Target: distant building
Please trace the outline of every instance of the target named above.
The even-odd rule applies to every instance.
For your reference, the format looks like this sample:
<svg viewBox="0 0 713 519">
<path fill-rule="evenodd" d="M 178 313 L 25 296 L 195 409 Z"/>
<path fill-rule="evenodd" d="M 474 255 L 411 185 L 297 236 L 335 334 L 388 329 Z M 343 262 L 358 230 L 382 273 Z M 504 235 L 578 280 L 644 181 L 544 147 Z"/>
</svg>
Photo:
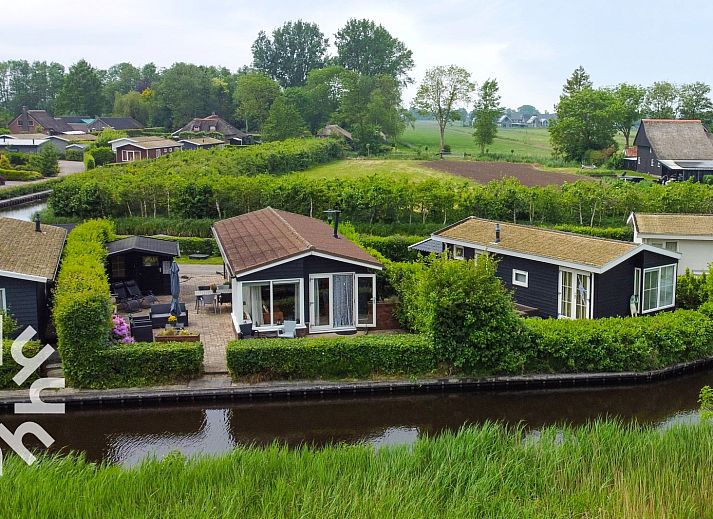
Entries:
<svg viewBox="0 0 713 519">
<path fill-rule="evenodd" d="M 677 180 L 686 180 L 690 178 L 700 182 L 705 175 L 713 175 L 713 139 L 700 120 L 643 119 L 634 139 L 634 144 L 637 149 L 636 171 Z"/>
<path fill-rule="evenodd" d="M 72 127 L 75 131 L 79 131 L 87 133 L 94 132 L 99 132 L 107 128 L 115 130 L 126 130 L 141 129 L 145 126 L 131 117 L 100 117 L 78 116 L 62 116 L 57 118 L 64 121 Z"/>
<path fill-rule="evenodd" d="M 331 124 L 324 127 L 317 133 L 317 137 L 324 138 L 331 137 L 335 137 L 343 139 L 349 142 L 352 142 L 352 134 L 338 125 Z"/>
<path fill-rule="evenodd" d="M 174 132 L 172 136 L 178 136 L 182 133 L 219 133 L 223 135 L 226 142 L 230 144 L 252 144 L 254 140 L 252 136 L 236 128 L 219 116 L 219 115 L 214 114 L 203 118 L 195 118 L 185 125 Z"/>
<path fill-rule="evenodd" d="M 109 141 L 115 154 L 115 159 L 116 163 L 129 162 L 146 159 L 153 159 L 182 149 L 181 144 L 173 140 L 160 137 L 146 136 L 140 137 L 122 138 Z"/>
<path fill-rule="evenodd" d="M 56 135 L 75 130 L 66 122 L 61 119 L 53 117 L 46 110 L 28 110 L 27 107 L 22 107 L 22 113 L 10 122 L 8 126 L 11 133 L 15 134 L 30 133 L 42 133 L 48 135 Z"/>
<path fill-rule="evenodd" d="M 70 140 L 55 135 L 35 134 L 4 134 L 0 136 L 0 148 L 12 152 L 36 153 L 48 142 L 52 144 L 60 155 L 64 154 L 67 147 L 71 144 Z"/>
<path fill-rule="evenodd" d="M 184 150 L 207 149 L 215 147 L 223 147 L 226 143 L 222 140 L 209 137 L 191 137 L 193 138 L 182 139 L 178 141 L 182 146 L 183 151 Z"/>
</svg>

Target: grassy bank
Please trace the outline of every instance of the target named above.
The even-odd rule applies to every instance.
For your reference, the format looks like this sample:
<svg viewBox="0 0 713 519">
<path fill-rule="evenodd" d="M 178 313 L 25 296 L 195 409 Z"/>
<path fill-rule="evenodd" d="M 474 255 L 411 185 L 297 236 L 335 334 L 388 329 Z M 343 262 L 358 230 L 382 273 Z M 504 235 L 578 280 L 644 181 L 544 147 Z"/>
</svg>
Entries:
<svg viewBox="0 0 713 519">
<path fill-rule="evenodd" d="M 582 428 L 545 429 L 539 438 L 522 430 L 509 431 L 493 424 L 417 441 L 413 446 L 388 447 L 375 451 L 369 446 L 339 446 L 322 449 L 240 448 L 223 457 L 186 460 L 176 454 L 161 462 L 149 461 L 134 469 L 95 465 L 76 458 L 45 458 L 30 468 L 13 456 L 6 461 L 4 475 L 0 480 L 6 517 L 166 517 L 171 519 L 205 517 L 402 517 L 406 518 L 461 517 L 600 517 L 623 518 L 662 517 L 711 517 L 713 495 L 713 430 L 709 425 L 675 427 L 662 431 L 598 422 Z"/>
</svg>

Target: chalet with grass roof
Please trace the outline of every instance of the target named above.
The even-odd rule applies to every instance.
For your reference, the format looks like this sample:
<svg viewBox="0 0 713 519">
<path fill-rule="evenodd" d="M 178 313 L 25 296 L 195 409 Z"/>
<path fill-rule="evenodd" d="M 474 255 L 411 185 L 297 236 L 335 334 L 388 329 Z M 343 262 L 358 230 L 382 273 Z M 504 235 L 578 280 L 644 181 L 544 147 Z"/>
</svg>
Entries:
<svg viewBox="0 0 713 519">
<path fill-rule="evenodd" d="M 41 340 L 49 340 L 52 334 L 49 329 L 51 290 L 56 278 L 67 232 L 64 228 L 8 218 L 0 217 L 0 309 L 7 311 L 15 318 L 21 331 L 28 326 L 32 326 L 37 332 Z"/>
<path fill-rule="evenodd" d="M 498 259 L 497 273 L 507 288 L 513 291 L 515 300 L 530 315 L 558 318 L 596 318 L 650 313 L 675 307 L 675 287 L 680 253 L 648 245 L 593 237 L 536 227 L 471 217 L 438 231 L 426 240 L 410 246 L 411 249 L 426 253 L 447 251 L 454 259 L 472 259 L 483 253 L 491 254 Z"/>
<path fill-rule="evenodd" d="M 681 274 L 687 269 L 696 274 L 701 274 L 708 271 L 708 266 L 713 260 L 713 214 L 665 214 L 631 213 L 627 223 L 633 227 L 635 243 L 641 243 L 680 253 L 679 270 Z"/>
<path fill-rule="evenodd" d="M 680 181 L 691 179 L 702 182 L 704 176 L 713 174 L 713 139 L 700 120 L 685 120 L 643 119 L 633 142 L 637 149 L 636 158 L 636 171 Z"/>
<path fill-rule="evenodd" d="M 313 218 L 268 207 L 260 210 L 216 222 L 213 231 L 231 281 L 233 306 L 232 319 L 236 330 L 243 330 L 246 324 L 253 330 L 278 333 L 287 321 L 294 321 L 299 334 L 329 332 L 350 333 L 359 328 L 376 327 L 376 272 L 383 267 L 375 258 L 325 223 Z"/>
</svg>

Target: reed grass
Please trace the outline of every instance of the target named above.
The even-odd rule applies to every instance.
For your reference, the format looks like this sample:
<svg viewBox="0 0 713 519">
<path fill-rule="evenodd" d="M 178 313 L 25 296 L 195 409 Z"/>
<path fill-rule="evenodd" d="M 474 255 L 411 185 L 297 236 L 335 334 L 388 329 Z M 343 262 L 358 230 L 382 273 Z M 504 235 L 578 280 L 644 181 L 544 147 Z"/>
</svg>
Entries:
<svg viewBox="0 0 713 519">
<path fill-rule="evenodd" d="M 8 457 L 1 483 L 3 517 L 148 517 L 155 518 L 250 517 L 426 518 L 449 517 L 568 517 L 640 518 L 653 517 L 701 518 L 713 516 L 713 428 L 707 425 L 675 426 L 664 430 L 641 428 L 609 422 L 599 422 L 579 428 L 546 428 L 538 436 L 523 429 L 508 430 L 503 426 L 490 424 L 420 440 L 412 445 L 387 447 L 377 450 L 365 445 L 291 450 L 276 445 L 268 448 L 238 448 L 226 456 L 185 459 L 179 455 L 170 455 L 162 461 L 150 460 L 130 469 L 112 465 L 94 465 L 77 456 L 45 457 L 29 468 L 13 456 Z"/>
</svg>

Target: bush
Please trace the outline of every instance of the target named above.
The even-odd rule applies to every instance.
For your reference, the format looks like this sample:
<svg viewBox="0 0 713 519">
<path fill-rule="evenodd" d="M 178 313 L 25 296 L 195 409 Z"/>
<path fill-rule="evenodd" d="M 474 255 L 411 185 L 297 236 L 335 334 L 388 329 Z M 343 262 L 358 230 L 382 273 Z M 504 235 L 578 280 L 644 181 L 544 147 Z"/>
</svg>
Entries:
<svg viewBox="0 0 713 519">
<path fill-rule="evenodd" d="M 9 340 L 2 341 L 3 355 L 3 361 L 0 365 L 0 389 L 17 389 L 20 387 L 28 387 L 40 376 L 36 371 L 19 387 L 12 379 L 23 367 L 15 362 L 11 354 L 11 348 L 13 341 Z M 26 357 L 34 357 L 40 350 L 40 344 L 36 341 L 29 341 L 23 348 L 23 352 Z"/>
<path fill-rule="evenodd" d="M 59 173 L 59 155 L 53 144 L 47 144 L 42 148 L 40 152 L 32 156 L 30 160 L 30 164 L 32 168 L 38 171 L 45 177 L 56 177 Z"/>
<path fill-rule="evenodd" d="M 237 340 L 229 343 L 227 351 L 228 366 L 233 378 L 255 377 L 263 379 L 338 378 L 365 378 L 382 375 L 414 375 L 430 373 L 436 368 L 432 346 L 424 336 L 418 335 L 399 334 L 328 338 L 304 338 L 285 341 L 270 339 Z"/>
<path fill-rule="evenodd" d="M 110 146 L 102 146 L 98 147 L 93 147 L 91 150 L 91 155 L 93 156 L 96 167 L 108 164 L 115 162 L 115 154 Z"/>
<path fill-rule="evenodd" d="M 633 229 L 630 227 L 594 227 L 574 225 L 564 224 L 551 226 L 551 228 L 562 231 L 569 232 L 591 236 L 617 240 L 626 241 L 633 241 Z"/>
<path fill-rule="evenodd" d="M 713 321 L 698 311 L 679 310 L 675 312 L 660 313 L 654 316 L 586 320 L 528 319 L 526 323 L 532 334 L 533 353 L 526 365 L 527 372 L 599 372 L 640 371 L 660 368 L 673 364 L 703 358 L 713 353 Z"/>
<path fill-rule="evenodd" d="M 84 156 L 84 152 L 80 150 L 76 149 L 65 150 L 65 160 L 72 161 L 83 161 Z"/>
<path fill-rule="evenodd" d="M 692 274 L 688 268 L 683 275 L 678 277 L 676 291 L 676 307 L 684 309 L 698 309 L 702 304 L 708 300 L 708 293 L 707 280 L 708 276 L 704 273 L 698 276 Z"/>
<path fill-rule="evenodd" d="M 10 169 L 0 169 L 0 177 L 2 177 L 9 181 L 22 181 L 37 180 L 43 178 L 42 174 L 36 171 L 30 171 Z"/>
<path fill-rule="evenodd" d="M 0 200 L 4 200 L 27 194 L 35 193 L 52 189 L 64 180 L 62 177 L 57 179 L 50 179 L 25 185 L 13 187 L 6 187 L 0 190 Z"/>
<path fill-rule="evenodd" d="M 146 343 L 118 344 L 107 348 L 99 354 L 95 379 L 86 387 L 99 388 L 133 387 L 174 383 L 181 380 L 187 380 L 201 374 L 203 359 L 203 347 L 201 343 L 176 342 L 178 343 Z"/>
<path fill-rule="evenodd" d="M 31 155 L 27 153 L 14 152 L 10 152 L 5 154 L 9 160 L 10 164 L 13 166 L 17 166 L 26 165 L 30 163 Z"/>
<path fill-rule="evenodd" d="M 92 170 L 96 168 L 96 162 L 91 152 L 87 151 L 84 154 L 84 158 L 83 158 L 86 170 Z"/>
<path fill-rule="evenodd" d="M 418 252 L 408 249 L 409 246 L 424 239 L 422 236 L 406 236 L 402 235 L 382 236 L 377 236 L 360 234 L 356 237 L 362 246 L 376 250 L 389 260 L 398 262 L 415 261 L 418 257 Z"/>
</svg>

